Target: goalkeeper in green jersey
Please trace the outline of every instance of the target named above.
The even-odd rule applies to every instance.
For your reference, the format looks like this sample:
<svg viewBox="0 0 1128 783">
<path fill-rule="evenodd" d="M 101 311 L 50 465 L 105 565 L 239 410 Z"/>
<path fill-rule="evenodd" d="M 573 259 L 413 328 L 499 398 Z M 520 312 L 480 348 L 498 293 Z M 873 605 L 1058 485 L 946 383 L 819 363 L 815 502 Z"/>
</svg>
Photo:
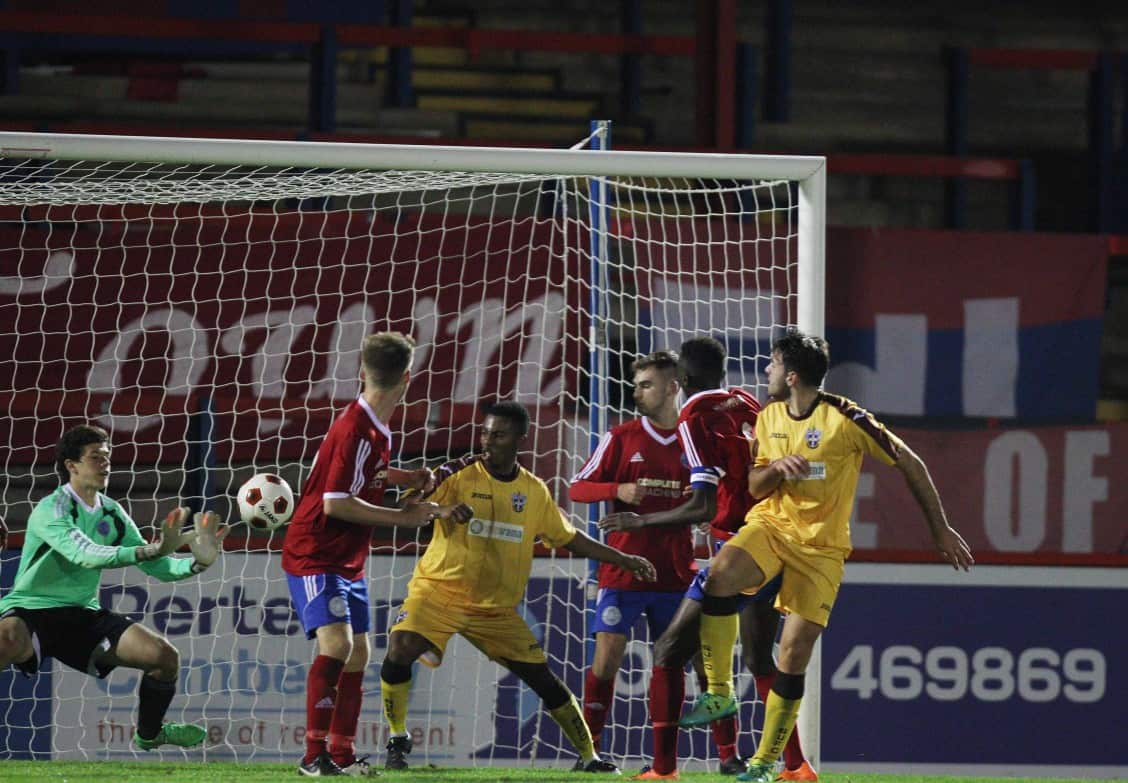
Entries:
<svg viewBox="0 0 1128 783">
<path fill-rule="evenodd" d="M 202 743 L 207 733 L 200 726 L 163 722 L 175 692 L 179 670 L 179 653 L 166 638 L 124 616 L 101 608 L 97 596 L 101 570 L 134 565 L 164 582 L 178 581 L 202 572 L 217 560 L 226 531 L 213 512 L 196 514 L 193 532 L 182 531 L 190 511 L 182 507 L 170 513 L 161 525 L 158 539 L 148 544 L 123 508 L 104 494 L 110 473 L 109 434 L 99 426 L 79 425 L 65 432 L 56 445 L 56 469 L 64 483 L 37 504 L 29 519 L 19 567 L 12 589 L 0 599 L 0 670 L 12 664 L 29 676 L 37 672 L 42 658 L 51 657 L 79 671 L 102 678 L 118 665 L 142 671 L 134 745 L 148 751 L 165 744 L 191 748 Z M 169 557 L 184 544 L 189 546 L 193 558 Z"/>
</svg>

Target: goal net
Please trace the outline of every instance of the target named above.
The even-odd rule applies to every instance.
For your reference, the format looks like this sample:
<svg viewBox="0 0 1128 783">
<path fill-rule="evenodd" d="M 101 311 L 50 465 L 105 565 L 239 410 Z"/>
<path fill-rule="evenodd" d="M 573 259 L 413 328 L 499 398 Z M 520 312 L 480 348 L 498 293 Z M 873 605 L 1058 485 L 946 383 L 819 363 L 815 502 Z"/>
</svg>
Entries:
<svg viewBox="0 0 1128 783">
<path fill-rule="evenodd" d="M 760 372 L 772 337 L 788 323 L 822 332 L 823 174 L 822 159 L 592 151 L 475 149 L 0 134 L 0 398 L 4 405 L 3 508 L 17 538 L 36 502 L 57 486 L 51 447 L 64 429 L 89 420 L 110 429 L 114 464 L 109 491 L 144 529 L 180 502 L 238 521 L 231 493 L 255 471 L 277 471 L 299 492 L 331 418 L 358 393 L 359 346 L 364 335 L 387 328 L 413 333 L 418 345 L 408 397 L 391 423 L 397 464 L 434 466 L 473 451 L 481 402 L 513 398 L 529 407 L 534 424 L 522 462 L 546 482 L 577 525 L 587 525 L 590 511 L 567 501 L 567 484 L 589 453 L 593 435 L 632 415 L 629 366 L 635 356 L 705 333 L 725 341 L 731 355 L 728 381 L 764 395 Z M 306 671 L 314 652 L 291 611 L 279 553 L 283 533 L 258 535 L 237 524 L 221 562 L 198 578 L 165 585 L 130 567 L 103 573 L 101 605 L 133 616 L 169 638 L 181 654 L 181 686 L 169 718 L 206 725 L 205 759 L 293 761 L 303 748 Z M 417 744 L 411 760 L 443 766 L 567 764 L 574 754 L 533 693 L 459 639 L 438 671 L 417 668 L 408 724 Z M 52 662 L 36 680 L 1 673 L 0 757 L 129 759 L 139 673 L 122 669 L 99 681 Z M 522 613 L 546 648 L 552 668 L 580 695 L 589 639 L 588 563 L 547 552 L 536 560 Z M 379 754 L 387 738 L 377 691 L 387 631 L 428 532 L 377 530 L 367 571 L 373 607 L 372 661 L 366 673 L 358 749 Z M 629 768 L 651 756 L 647 701 L 650 655 L 646 629 L 640 624 L 630 641 L 602 742 L 606 752 Z M 760 718 L 750 677 L 737 678 L 744 700 L 739 751 L 751 754 Z M 696 769 L 716 762 L 706 731 L 684 732 L 680 757 Z M 3 553 L 0 589 L 10 588 L 20 553 Z M 808 725 L 807 747 L 817 756 L 817 736 Z"/>
</svg>

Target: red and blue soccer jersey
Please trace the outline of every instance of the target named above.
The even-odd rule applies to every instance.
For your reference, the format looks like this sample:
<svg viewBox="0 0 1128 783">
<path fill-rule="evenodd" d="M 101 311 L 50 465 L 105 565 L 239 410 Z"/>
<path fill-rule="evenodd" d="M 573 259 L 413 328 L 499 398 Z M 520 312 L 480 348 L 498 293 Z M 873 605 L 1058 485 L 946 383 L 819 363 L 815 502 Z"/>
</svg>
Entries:
<svg viewBox="0 0 1128 783">
<path fill-rule="evenodd" d="M 741 388 L 702 391 L 690 397 L 680 411 L 677 433 L 689 464 L 692 487 L 712 485 L 717 487 L 717 512 L 710 524 L 715 538 L 727 540 L 740 528 L 754 502 L 747 489 L 747 472 L 753 463 L 752 446 L 760 406 L 756 398 Z"/>
<path fill-rule="evenodd" d="M 616 499 L 613 503 L 613 511 L 646 514 L 671 509 L 684 503 L 683 490 L 689 479 L 675 432 L 658 429 L 647 418 L 639 418 L 613 428 L 602 438 L 595 451 L 571 483 L 592 482 L 636 483 L 647 492 L 638 506 L 628 505 Z M 598 579 L 599 588 L 644 591 L 683 591 L 692 580 L 697 569 L 693 554 L 692 530 L 685 526 L 656 526 L 632 531 L 618 531 L 607 534 L 608 545 L 625 553 L 643 556 L 652 562 L 657 572 L 657 582 L 641 582 L 629 572 L 606 563 L 600 565 Z"/>
<path fill-rule="evenodd" d="M 375 505 L 382 505 L 393 438 L 389 430 L 362 397 L 348 405 L 333 423 L 320 447 L 287 531 L 283 549 L 282 567 L 287 573 L 297 576 L 331 573 L 353 580 L 362 578 L 370 547 L 371 527 L 347 522 L 325 515 L 323 508 L 323 499 L 353 496 Z"/>
</svg>

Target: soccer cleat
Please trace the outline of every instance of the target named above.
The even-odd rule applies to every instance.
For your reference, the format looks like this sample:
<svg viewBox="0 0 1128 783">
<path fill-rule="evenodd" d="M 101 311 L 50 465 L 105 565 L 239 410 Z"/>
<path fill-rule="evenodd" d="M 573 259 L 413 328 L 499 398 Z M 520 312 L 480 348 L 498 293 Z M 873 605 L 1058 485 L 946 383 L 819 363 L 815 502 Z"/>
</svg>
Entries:
<svg viewBox="0 0 1128 783">
<path fill-rule="evenodd" d="M 621 775 L 619 768 L 613 763 L 597 757 L 585 762 L 583 759 L 578 759 L 573 766 L 572 771 L 577 772 L 604 774 Z"/>
<path fill-rule="evenodd" d="M 350 776 L 374 776 L 380 774 L 378 770 L 373 770 L 367 760 L 368 756 L 354 757 L 354 760 L 349 764 L 338 764 L 343 775 Z"/>
<path fill-rule="evenodd" d="M 817 773 L 810 765 L 808 761 L 804 760 L 800 766 L 794 769 L 784 769 L 776 780 L 789 781 L 795 781 L 801 783 L 817 783 L 818 779 Z"/>
<path fill-rule="evenodd" d="M 738 712 L 738 706 L 735 700 L 730 696 L 721 696 L 708 692 L 703 692 L 698 698 L 691 710 L 681 717 L 679 721 L 679 726 L 687 728 L 703 726 L 719 719 L 734 715 Z"/>
<path fill-rule="evenodd" d="M 301 775 L 310 777 L 339 776 L 345 774 L 339 766 L 334 762 L 329 754 L 324 752 L 308 763 L 303 762 L 299 765 L 298 770 Z"/>
<path fill-rule="evenodd" d="M 385 769 L 390 770 L 403 770 L 408 769 L 408 764 L 405 757 L 412 751 L 413 744 L 409 736 L 394 736 L 389 738 L 386 748 L 387 753 L 385 763 Z"/>
<path fill-rule="evenodd" d="M 659 773 L 650 766 L 646 766 L 637 774 L 632 776 L 631 780 L 680 780 L 680 773 L 676 769 L 669 773 Z"/>
<path fill-rule="evenodd" d="M 748 767 L 748 760 L 735 755 L 721 762 L 719 766 L 719 772 L 723 775 L 737 775 L 747 771 Z"/>
<path fill-rule="evenodd" d="M 753 761 L 749 765 L 747 771 L 736 776 L 736 780 L 746 783 L 773 783 L 776 776 L 775 769 L 775 765 L 771 763 L 761 763 Z"/>
<path fill-rule="evenodd" d="M 184 748 L 194 747 L 203 743 L 207 736 L 207 731 L 201 727 L 192 724 L 164 723 L 154 739 L 143 739 L 136 732 L 133 737 L 133 742 L 140 750 L 151 751 L 163 745 L 172 745 Z"/>
</svg>

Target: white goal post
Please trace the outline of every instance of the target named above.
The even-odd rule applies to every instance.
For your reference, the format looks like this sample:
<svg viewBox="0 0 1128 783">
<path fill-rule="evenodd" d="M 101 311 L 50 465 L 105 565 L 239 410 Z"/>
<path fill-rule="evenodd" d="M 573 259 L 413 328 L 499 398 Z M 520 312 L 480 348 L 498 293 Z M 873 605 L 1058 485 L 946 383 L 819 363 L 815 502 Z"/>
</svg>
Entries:
<svg viewBox="0 0 1128 783">
<path fill-rule="evenodd" d="M 62 429 L 88 419 L 111 429 L 115 466 L 110 491 L 143 527 L 182 499 L 236 518 L 230 493 L 254 471 L 278 471 L 299 491 L 332 414 L 356 394 L 359 343 L 364 334 L 383 329 L 409 330 L 419 343 L 408 398 L 393 423 L 395 457 L 408 466 L 437 464 L 472 449 L 478 403 L 502 396 L 527 405 L 535 424 L 524 464 L 542 477 L 578 526 L 588 512 L 567 502 L 567 483 L 589 453 L 589 355 L 599 352 L 600 419 L 612 424 L 633 415 L 626 369 L 638 353 L 677 345 L 692 334 L 713 334 L 730 348 L 730 380 L 763 395 L 761 371 L 770 341 L 786 324 L 823 335 L 826 166 L 822 157 L 356 144 L 0 133 L 0 400 L 8 410 L 3 498 L 8 520 L 18 531 L 35 503 L 55 486 L 51 449 Z M 138 615 L 180 649 L 184 672 L 171 715 L 208 725 L 207 758 L 291 760 L 300 752 L 306 667 L 314 651 L 291 617 L 278 555 L 279 537 L 244 533 L 218 564 L 199 579 L 164 586 L 129 568 L 103 574 L 102 604 Z M 455 643 L 442 669 L 416 676 L 409 723 L 421 738 L 414 758 L 443 765 L 557 763 L 572 753 L 530 694 L 467 645 Z M 0 691 L 8 701 L 0 756 L 125 758 L 137 680 L 130 671 L 96 682 L 56 665 L 38 686 L 0 673 Z M 523 612 L 550 654 L 550 667 L 580 692 L 589 614 L 585 609 L 586 565 L 548 553 L 537 561 Z M 357 745 L 369 752 L 382 748 L 378 669 L 388 628 L 423 539 L 400 532 L 377 537 L 367 571 L 374 608 L 373 650 Z M 629 765 L 649 755 L 647 637 L 641 626 L 629 646 L 603 742 L 612 757 Z M 808 758 L 818 764 L 818 655 L 810 668 L 800 728 Z M 704 732 L 692 732 L 679 753 L 691 769 L 716 764 Z M 751 704 L 742 712 L 740 753 L 751 754 Z M 10 586 L 18 561 L 9 555 L 0 569 L 0 590 Z M 591 181 L 608 194 L 592 204 Z M 744 674 L 740 691 L 756 694 Z"/>
</svg>

